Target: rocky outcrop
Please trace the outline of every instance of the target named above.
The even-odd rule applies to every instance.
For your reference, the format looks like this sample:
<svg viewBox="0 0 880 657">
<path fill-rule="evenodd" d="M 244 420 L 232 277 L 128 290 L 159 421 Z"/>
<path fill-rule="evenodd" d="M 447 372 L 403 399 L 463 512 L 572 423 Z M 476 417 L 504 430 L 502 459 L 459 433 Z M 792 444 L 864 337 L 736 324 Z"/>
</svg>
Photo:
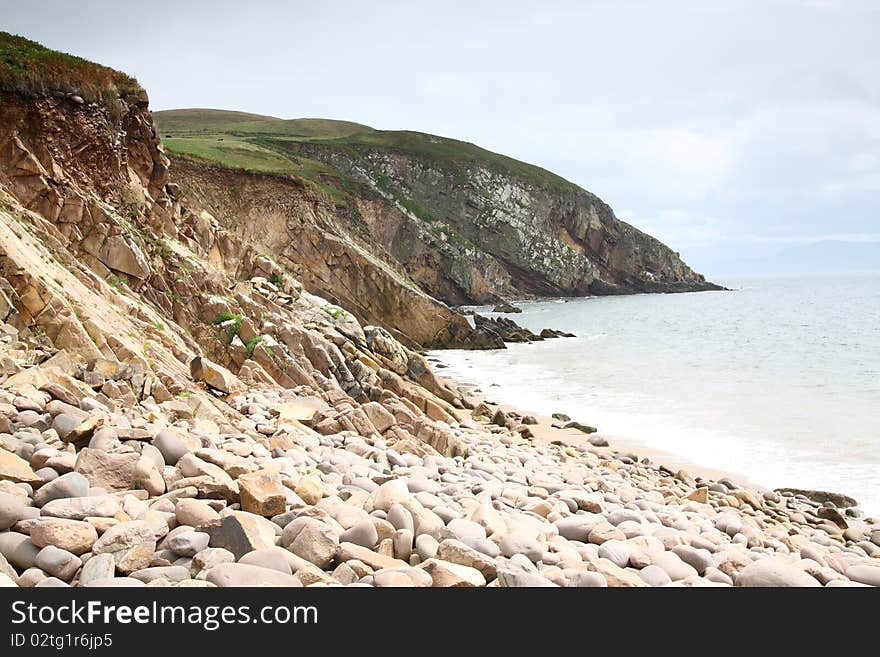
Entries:
<svg viewBox="0 0 880 657">
<path fill-rule="evenodd" d="M 86 385 L 128 408 L 148 399 L 180 418 L 203 416 L 218 421 L 216 397 L 242 390 L 245 384 L 331 389 L 364 401 L 380 396 L 386 379 L 418 408 L 449 419 L 462 402 L 456 393 L 422 373 L 421 358 L 407 346 L 469 345 L 482 339 L 461 316 L 404 282 L 401 276 L 343 237 L 330 231 L 333 219 L 313 204 L 320 196 L 292 193 L 278 212 L 248 217 L 227 213 L 228 228 L 190 198 L 184 206 L 180 186 L 168 182 L 168 164 L 151 121 L 145 92 L 129 89 L 115 97 L 112 86 L 102 91 L 99 102 L 87 102 L 72 91 L 18 92 L 4 81 L 0 117 L 0 318 L 24 337 L 39 336 L 49 351 L 28 351 L 26 364 L 10 359 L 2 375 L 11 385 L 58 386 L 79 392 Z M 405 356 L 408 365 L 399 375 L 383 369 L 387 358 L 371 351 L 355 313 L 331 301 L 346 302 L 359 314 L 389 329 L 384 345 Z M 281 263 L 264 254 L 276 245 L 279 215 L 290 236 L 303 234 L 293 253 L 304 253 Z M 293 272 L 304 274 L 331 300 L 309 293 Z M 78 79 L 101 79 L 100 71 L 78 70 Z M 90 428 L 64 424 L 64 430 L 74 436 Z M 252 221 L 245 231 L 231 228 L 246 218 Z M 175 399 L 186 392 L 188 403 Z M 156 478 L 143 470 L 147 482 Z"/>
<path fill-rule="evenodd" d="M 483 346 L 463 317 L 418 288 L 388 254 L 356 237 L 349 214 L 338 208 L 325 196 L 287 177 L 239 171 L 195 162 L 185 158 L 174 158 L 174 178 L 180 189 L 180 201 L 186 206 L 207 208 L 226 241 L 233 237 L 258 252 L 269 254 L 280 265 L 294 273 L 308 289 L 353 313 L 362 323 L 382 325 L 409 345 L 475 347 Z M 238 257 L 223 257 L 231 274 L 235 274 Z M 202 247 L 210 251 L 214 246 L 203 241 Z"/>
<path fill-rule="evenodd" d="M 407 136 L 404 147 L 363 143 L 306 142 L 288 145 L 292 150 L 327 163 L 344 173 L 367 182 L 400 212 L 370 226 L 376 239 L 403 264 L 409 275 L 430 293 L 452 304 L 491 303 L 500 297 L 625 294 L 639 292 L 678 292 L 721 289 L 690 269 L 676 253 L 651 236 L 618 219 L 611 208 L 597 196 L 543 170 L 497 156 L 467 144 L 419 133 L 399 133 Z M 466 155 L 449 160 L 435 156 L 431 147 L 435 144 L 451 149 L 460 148 Z"/>
<path fill-rule="evenodd" d="M 479 333 L 489 336 L 496 337 L 504 342 L 530 342 L 561 337 L 576 337 L 573 334 L 548 328 L 542 329 L 538 335 L 528 329 L 517 324 L 511 319 L 503 317 L 490 318 L 474 313 L 474 322 L 475 328 Z"/>
</svg>

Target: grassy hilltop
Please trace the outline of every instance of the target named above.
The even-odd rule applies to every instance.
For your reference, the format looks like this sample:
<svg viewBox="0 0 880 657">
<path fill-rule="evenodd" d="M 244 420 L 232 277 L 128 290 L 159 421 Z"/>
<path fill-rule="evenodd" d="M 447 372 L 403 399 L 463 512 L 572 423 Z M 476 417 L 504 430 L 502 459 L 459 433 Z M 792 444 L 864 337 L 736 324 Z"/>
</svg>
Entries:
<svg viewBox="0 0 880 657">
<path fill-rule="evenodd" d="M 466 168 L 477 166 L 541 186 L 552 188 L 574 188 L 573 184 L 546 170 L 484 149 L 470 143 L 413 131 L 381 131 L 353 122 L 324 119 L 283 119 L 241 112 L 207 109 L 182 109 L 154 112 L 154 118 L 164 144 L 170 151 L 238 168 L 277 173 L 288 173 L 326 185 L 329 176 L 335 179 L 345 178 L 325 164 L 299 154 L 297 144 L 304 144 L 330 151 L 335 150 L 356 153 L 371 151 L 403 154 L 462 174 L 462 182 L 466 182 L 464 172 Z"/>
</svg>

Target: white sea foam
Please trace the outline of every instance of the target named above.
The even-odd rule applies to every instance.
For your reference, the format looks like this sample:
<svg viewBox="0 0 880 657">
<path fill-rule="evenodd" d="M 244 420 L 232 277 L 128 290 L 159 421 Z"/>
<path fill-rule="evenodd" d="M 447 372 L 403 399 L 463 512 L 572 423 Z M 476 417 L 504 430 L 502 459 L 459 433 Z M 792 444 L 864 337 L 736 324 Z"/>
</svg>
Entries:
<svg viewBox="0 0 880 657">
<path fill-rule="evenodd" d="M 758 484 L 828 490 L 853 495 L 867 512 L 880 513 L 880 328 L 880 276 L 863 276 L 834 279 L 786 279 L 754 280 L 737 292 L 637 296 L 523 304 L 524 312 L 513 319 L 535 331 L 548 326 L 576 333 L 578 338 L 509 345 L 507 350 L 478 352 L 453 350 L 431 353 L 449 366 L 440 373 L 477 385 L 491 398 L 541 415 L 561 412 L 598 427 L 612 442 L 652 447 L 679 455 L 690 462 L 738 473 Z"/>
</svg>

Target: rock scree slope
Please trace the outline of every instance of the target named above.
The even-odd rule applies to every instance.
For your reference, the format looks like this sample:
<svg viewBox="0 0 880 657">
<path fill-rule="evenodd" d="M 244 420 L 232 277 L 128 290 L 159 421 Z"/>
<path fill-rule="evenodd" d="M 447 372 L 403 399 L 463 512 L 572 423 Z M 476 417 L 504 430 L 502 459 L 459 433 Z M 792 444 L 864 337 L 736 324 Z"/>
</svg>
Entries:
<svg viewBox="0 0 880 657">
<path fill-rule="evenodd" d="M 362 323 L 368 308 L 349 309 L 316 293 L 342 284 L 333 265 L 364 257 L 363 274 L 379 287 L 402 272 L 360 245 L 337 246 L 338 207 L 312 209 L 315 264 L 279 256 L 268 233 L 282 216 L 293 222 L 326 192 L 302 181 L 257 175 L 245 192 L 258 198 L 295 185 L 300 192 L 252 229 L 234 226 L 255 216 L 240 209 L 223 221 L 200 202 L 216 203 L 229 171 L 199 162 L 189 174 L 194 190 L 183 192 L 155 131 L 144 92 L 130 77 L 0 32 L 0 386 L 0 585 L 24 587 L 429 586 L 877 586 L 880 528 L 844 498 L 803 491 L 758 492 L 725 480 L 705 481 L 563 433 L 551 443 L 534 439 L 531 418 L 471 400 L 434 375 L 426 359 L 394 335 L 413 328 Z M 459 317 L 423 292 L 413 292 L 438 312 L 439 331 Z"/>
</svg>

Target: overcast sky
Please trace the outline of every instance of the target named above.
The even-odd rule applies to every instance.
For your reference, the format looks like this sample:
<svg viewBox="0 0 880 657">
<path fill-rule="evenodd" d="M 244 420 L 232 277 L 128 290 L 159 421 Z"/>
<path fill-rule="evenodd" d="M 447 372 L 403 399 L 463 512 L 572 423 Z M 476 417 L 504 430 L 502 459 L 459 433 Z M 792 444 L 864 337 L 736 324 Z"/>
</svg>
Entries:
<svg viewBox="0 0 880 657">
<path fill-rule="evenodd" d="M 825 239 L 880 240 L 880 2 L 833 0 L 690 1 L 464 2 L 224 0 L 127 2 L 99 0 L 0 0 L 0 28 L 123 70 L 137 77 L 150 93 L 152 108 L 206 107 L 234 109 L 282 117 L 325 117 L 353 120 L 383 129 L 413 129 L 467 140 L 554 171 L 604 198 L 624 218 L 678 250 L 696 267 L 710 274 L 715 263 L 737 250 L 751 254 L 769 253 L 787 244 Z"/>
</svg>

